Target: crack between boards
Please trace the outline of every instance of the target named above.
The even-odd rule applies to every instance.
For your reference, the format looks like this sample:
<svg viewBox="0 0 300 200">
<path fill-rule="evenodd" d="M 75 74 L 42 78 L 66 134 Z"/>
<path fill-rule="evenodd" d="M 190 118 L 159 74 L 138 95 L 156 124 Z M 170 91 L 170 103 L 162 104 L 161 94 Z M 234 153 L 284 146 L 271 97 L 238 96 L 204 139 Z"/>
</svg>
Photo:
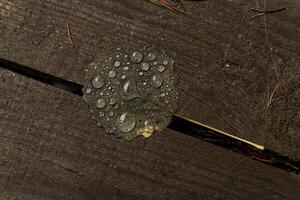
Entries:
<svg viewBox="0 0 300 200">
<path fill-rule="evenodd" d="M 293 160 L 274 151 L 265 148 L 261 149 L 254 147 L 256 146 L 248 143 L 223 134 L 211 127 L 199 125 L 191 120 L 187 120 L 183 117 L 175 115 L 172 123 L 167 127 L 174 130 L 177 132 L 182 133 L 187 135 L 232 151 L 237 152 L 243 155 L 251 158 L 280 169 L 298 174 L 300 173 L 300 161 Z M 0 58 L 0 67 L 35 80 L 72 93 L 81 96 L 83 95 L 82 90 L 83 86 L 77 83 L 58 77 L 42 72 L 36 69 L 6 60 Z"/>
</svg>

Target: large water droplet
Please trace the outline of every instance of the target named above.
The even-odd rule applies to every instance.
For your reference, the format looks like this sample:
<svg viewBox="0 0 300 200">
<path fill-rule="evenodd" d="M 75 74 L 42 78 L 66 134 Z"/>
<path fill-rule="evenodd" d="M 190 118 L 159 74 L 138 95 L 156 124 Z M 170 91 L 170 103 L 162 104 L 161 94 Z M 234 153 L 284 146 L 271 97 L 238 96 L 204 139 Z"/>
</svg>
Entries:
<svg viewBox="0 0 300 200">
<path fill-rule="evenodd" d="M 145 62 L 141 64 L 141 69 L 145 71 L 149 70 L 150 66 L 149 63 L 145 63 Z"/>
<path fill-rule="evenodd" d="M 98 89 L 102 88 L 105 84 L 105 79 L 100 75 L 95 75 L 92 79 L 92 86 L 97 89 Z"/>
<path fill-rule="evenodd" d="M 101 98 L 99 99 L 98 99 L 96 103 L 96 107 L 101 109 L 105 107 L 106 103 L 105 99 Z"/>
<path fill-rule="evenodd" d="M 114 70 L 110 70 L 108 73 L 108 77 L 111 78 L 117 77 L 116 76 L 116 71 Z"/>
<path fill-rule="evenodd" d="M 154 61 L 155 60 L 157 56 L 154 52 L 151 52 L 146 55 L 147 60 L 152 61 Z"/>
<path fill-rule="evenodd" d="M 143 55 L 140 51 L 136 51 L 132 53 L 130 59 L 132 62 L 136 63 L 140 63 L 143 59 Z"/>
<path fill-rule="evenodd" d="M 135 128 L 136 124 L 136 116 L 134 114 L 125 112 L 124 114 L 123 112 L 117 120 L 116 123 L 117 128 L 122 132 L 129 132 L 133 130 Z"/>
<path fill-rule="evenodd" d="M 160 75 L 153 75 L 151 78 L 151 84 L 154 88 L 158 88 L 161 87 L 161 86 L 163 82 L 163 81 Z"/>
</svg>

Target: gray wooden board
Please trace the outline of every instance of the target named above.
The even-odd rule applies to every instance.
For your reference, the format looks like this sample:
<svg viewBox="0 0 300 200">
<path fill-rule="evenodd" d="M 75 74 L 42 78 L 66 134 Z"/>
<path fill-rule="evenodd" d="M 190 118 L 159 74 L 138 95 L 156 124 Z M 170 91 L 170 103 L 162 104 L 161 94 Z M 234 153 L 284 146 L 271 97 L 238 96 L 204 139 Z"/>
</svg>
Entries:
<svg viewBox="0 0 300 200">
<path fill-rule="evenodd" d="M 297 176 L 261 163 L 213 145 L 192 138 L 168 129 L 146 140 L 141 138 L 128 143 L 107 134 L 97 127 L 86 111 L 87 107 L 80 97 L 24 77 L 1 68 L 0 73 L 0 189 L 0 199 L 7 200 L 15 199 L 26 200 L 43 200 L 74 199 L 78 200 L 107 199 L 226 199 L 234 200 L 255 199 L 280 199 L 299 199 L 300 180 Z"/>
</svg>

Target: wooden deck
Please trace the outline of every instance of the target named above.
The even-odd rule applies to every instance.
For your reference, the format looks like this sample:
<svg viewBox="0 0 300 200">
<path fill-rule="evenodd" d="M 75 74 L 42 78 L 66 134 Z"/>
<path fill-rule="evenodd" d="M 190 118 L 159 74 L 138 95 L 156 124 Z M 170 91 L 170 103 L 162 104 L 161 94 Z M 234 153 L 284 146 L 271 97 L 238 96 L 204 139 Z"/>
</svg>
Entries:
<svg viewBox="0 0 300 200">
<path fill-rule="evenodd" d="M 84 67 L 95 59 L 108 55 L 117 48 L 138 48 L 149 45 L 160 47 L 176 54 L 176 71 L 180 78 L 181 103 L 179 114 L 207 124 L 267 147 L 293 159 L 300 160 L 300 66 L 300 2 L 293 0 L 266 1 L 266 9 L 271 10 L 286 7 L 285 11 L 269 14 L 249 20 L 255 14 L 250 8 L 264 9 L 265 1 L 239 1 L 235 0 L 221 1 L 185 2 L 188 15 L 178 15 L 145 1 L 137 0 L 0 0 L 0 59 L 6 59 L 79 84 L 83 83 Z M 278 169 L 227 150 L 168 129 L 147 139 L 140 138 L 128 143 L 105 133 L 91 118 L 86 105 L 81 97 L 1 68 L 0 62 L 0 200 L 18 199 L 39 200 L 74 199 L 78 200 L 103 199 L 236 199 L 300 199 L 300 179 L 298 175 Z"/>
</svg>

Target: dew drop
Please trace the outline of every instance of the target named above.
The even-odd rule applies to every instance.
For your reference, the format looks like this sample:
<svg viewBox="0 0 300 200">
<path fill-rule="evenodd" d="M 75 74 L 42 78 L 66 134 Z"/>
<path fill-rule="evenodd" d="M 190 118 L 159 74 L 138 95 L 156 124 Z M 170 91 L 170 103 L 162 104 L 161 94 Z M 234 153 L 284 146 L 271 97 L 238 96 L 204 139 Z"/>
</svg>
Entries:
<svg viewBox="0 0 300 200">
<path fill-rule="evenodd" d="M 111 98 L 109 101 L 110 106 L 111 105 L 115 105 L 117 101 L 115 98 Z"/>
<path fill-rule="evenodd" d="M 105 99 L 101 98 L 99 99 L 98 99 L 96 103 L 96 107 L 101 109 L 105 107 L 106 103 Z"/>
<path fill-rule="evenodd" d="M 159 72 L 163 72 L 165 69 L 165 67 L 161 65 L 160 66 L 159 65 L 157 69 Z"/>
<path fill-rule="evenodd" d="M 109 116 L 112 116 L 110 117 L 114 116 L 114 112 L 112 111 L 110 111 L 109 114 Z"/>
<path fill-rule="evenodd" d="M 119 67 L 121 65 L 120 61 L 116 60 L 115 62 L 114 60 L 114 65 L 115 67 Z"/>
<path fill-rule="evenodd" d="M 143 59 L 143 55 L 140 51 L 136 51 L 132 53 L 130 59 L 132 62 L 136 63 L 140 63 Z"/>
<path fill-rule="evenodd" d="M 92 79 L 92 86 L 97 89 L 98 89 L 102 88 L 105 84 L 105 82 L 104 78 L 100 75 L 95 75 Z"/>
<path fill-rule="evenodd" d="M 153 65 L 157 65 L 158 64 L 155 60 L 155 62 L 153 62 Z"/>
<path fill-rule="evenodd" d="M 126 65 L 123 69 L 124 71 L 128 71 L 129 69 L 128 65 L 127 67 Z"/>
<path fill-rule="evenodd" d="M 130 80 L 129 80 L 125 82 L 123 86 L 123 90 L 124 92 L 128 92 L 130 84 Z"/>
<path fill-rule="evenodd" d="M 143 72 L 139 72 L 139 75 L 142 76 L 143 76 L 144 73 Z"/>
<path fill-rule="evenodd" d="M 154 61 L 155 60 L 157 56 L 154 52 L 151 52 L 146 55 L 147 60 L 152 61 Z"/>
<path fill-rule="evenodd" d="M 163 82 L 163 81 L 160 75 L 153 75 L 151 78 L 151 84 L 154 88 L 158 88 L 161 87 L 161 86 Z"/>
<path fill-rule="evenodd" d="M 147 82 L 145 82 L 141 83 L 145 86 L 147 85 Z"/>
<path fill-rule="evenodd" d="M 123 81 L 126 77 L 127 76 L 123 74 L 122 76 L 121 74 L 121 79 L 123 79 Z"/>
<path fill-rule="evenodd" d="M 163 60 L 163 65 L 168 65 L 169 61 L 168 62 L 168 58 L 165 57 Z"/>
<path fill-rule="evenodd" d="M 136 124 L 136 116 L 134 114 L 125 112 L 124 113 L 123 112 L 117 120 L 116 123 L 117 128 L 122 132 L 129 132 L 133 130 L 135 128 Z"/>
<path fill-rule="evenodd" d="M 111 78 L 117 77 L 116 76 L 116 71 L 114 70 L 110 70 L 108 73 L 108 77 Z"/>
<path fill-rule="evenodd" d="M 92 88 L 87 88 L 86 91 L 87 94 L 90 94 L 92 90 L 90 89 Z"/>
<path fill-rule="evenodd" d="M 106 116 L 105 115 L 105 113 L 103 112 L 99 112 L 99 116 L 102 117 Z"/>
<path fill-rule="evenodd" d="M 150 66 L 149 63 L 145 63 L 145 62 L 141 64 L 141 68 L 144 72 L 145 71 L 149 70 Z"/>
</svg>

